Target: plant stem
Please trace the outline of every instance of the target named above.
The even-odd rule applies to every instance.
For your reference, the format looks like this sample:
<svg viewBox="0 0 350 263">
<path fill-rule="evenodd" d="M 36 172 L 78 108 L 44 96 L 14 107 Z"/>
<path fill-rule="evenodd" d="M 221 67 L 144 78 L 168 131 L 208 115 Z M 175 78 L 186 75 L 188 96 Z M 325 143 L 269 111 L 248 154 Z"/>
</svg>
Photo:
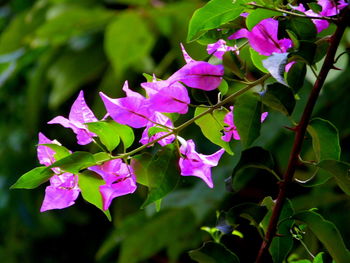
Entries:
<svg viewBox="0 0 350 263">
<path fill-rule="evenodd" d="M 287 168 L 283 180 L 279 184 L 279 192 L 272 213 L 266 234 L 259 251 L 256 261 L 258 263 L 267 262 L 263 258 L 267 251 L 274 237 L 275 237 L 278 221 L 286 198 L 288 186 L 292 181 L 295 172 L 299 154 L 300 154 L 306 131 L 308 125 L 312 114 L 313 109 L 316 103 L 318 96 L 327 76 L 328 72 L 332 69 L 336 52 L 350 17 L 350 9 L 346 8 L 341 14 L 337 28 L 331 39 L 331 43 L 327 52 L 327 54 L 317 79 L 312 89 L 300 121 L 295 130 L 296 133 Z"/>
<path fill-rule="evenodd" d="M 320 16 L 321 17 L 313 16 L 309 16 L 293 12 L 278 8 L 272 8 L 260 5 L 253 3 L 249 3 L 246 5 L 249 5 L 253 7 L 258 8 L 274 11 L 283 13 L 288 14 L 292 16 L 308 19 L 313 19 L 326 20 L 331 22 L 335 22 L 337 20 L 335 19 L 330 17 L 326 17 Z"/>
<path fill-rule="evenodd" d="M 235 98 L 241 95 L 249 90 L 254 87 L 265 82 L 265 80 L 272 76 L 269 74 L 267 74 L 262 77 L 236 92 L 230 95 L 226 98 L 220 102 L 212 106 L 202 113 L 196 116 L 182 124 L 177 127 L 173 128 L 170 132 L 156 139 L 129 152 L 116 156 L 111 157 L 112 159 L 127 158 L 150 146 L 151 146 L 157 142 L 171 135 L 177 135 L 179 132 L 193 123 L 198 119 L 204 116 L 213 112 L 214 110 L 219 108 L 233 100 Z"/>
</svg>

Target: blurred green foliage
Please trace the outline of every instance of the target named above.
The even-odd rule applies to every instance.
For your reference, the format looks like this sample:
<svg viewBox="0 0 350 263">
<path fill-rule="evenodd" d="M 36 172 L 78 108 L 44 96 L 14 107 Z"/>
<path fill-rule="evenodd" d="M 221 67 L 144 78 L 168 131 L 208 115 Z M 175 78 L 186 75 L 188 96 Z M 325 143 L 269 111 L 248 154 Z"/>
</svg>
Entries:
<svg viewBox="0 0 350 263">
<path fill-rule="evenodd" d="M 197 249 L 205 241 L 210 240 L 210 236 L 199 228 L 204 225 L 215 226 L 215 210 L 226 210 L 239 203 L 250 201 L 257 202 L 267 195 L 275 196 L 277 189 L 272 175 L 264 170 L 244 172 L 248 178 L 244 186 L 235 192 L 226 192 L 224 180 L 230 176 L 240 157 L 241 145 L 235 141 L 228 147 L 233 149 L 234 156 L 225 155 L 218 168 L 213 169 L 215 188 L 210 190 L 204 183 L 191 178 L 181 179 L 174 190 L 162 200 L 159 213 L 153 205 L 140 210 L 148 192 L 141 185 L 136 194 L 118 198 L 111 208 L 113 223 L 108 222 L 103 214 L 80 198 L 76 205 L 62 211 L 39 212 L 44 193 L 44 187 L 29 191 L 8 190 L 10 186 L 23 174 L 37 165 L 35 146 L 38 132 L 42 131 L 50 138 L 64 142 L 68 149 L 76 150 L 75 136 L 63 128 L 45 124 L 54 116 L 67 114 L 72 103 L 80 89 L 84 89 L 88 103 L 99 118 L 104 117 L 105 111 L 98 95 L 100 90 L 112 97 L 122 96 L 121 86 L 127 78 L 134 90 L 143 80 L 142 73 L 155 74 L 160 78 L 165 78 L 184 64 L 178 43 L 186 41 L 188 23 L 193 12 L 203 4 L 200 0 L 72 0 L 2 0 L 0 10 L 0 166 L 0 262 L 124 262 L 190 262 L 187 251 Z M 350 80 L 349 55 L 343 55 L 336 65 L 345 71 L 333 71 L 320 97 L 315 114 L 333 123 L 338 130 L 342 151 L 340 160 L 349 162 L 350 158 L 350 97 L 347 86 Z M 332 180 L 316 188 L 309 188 L 294 184 L 291 202 L 295 210 L 317 207 L 323 216 L 334 223 L 341 230 L 345 245 L 350 246 L 349 214 L 350 202 Z M 289 119 L 276 111 L 271 113 L 262 127 L 260 137 L 250 144 L 272 150 L 275 158 L 275 168 L 282 173 L 288 159 L 293 133 L 282 126 L 290 124 Z M 247 222 L 238 228 L 251 243 L 242 242 L 238 236 L 223 236 L 221 241 L 235 250 L 243 262 L 252 262 L 260 242 L 260 237 Z M 294 111 L 290 118 L 298 121 L 313 80 L 312 72 L 307 71 L 307 80 L 299 91 Z M 201 135 L 198 128 L 194 125 L 184 133 L 198 141 L 199 152 L 211 153 L 217 148 Z M 194 42 L 185 46 L 193 58 L 202 59 L 206 57 L 205 48 Z M 323 246 L 308 232 L 304 237 L 311 251 L 316 252 Z M 316 172 L 300 164 L 296 176 L 300 180 L 305 180 Z M 306 138 L 302 157 L 314 158 L 311 136 Z M 300 259 L 307 258 L 307 251 L 295 241 L 294 249 Z M 342 50 L 350 47 L 350 30 L 342 44 Z M 314 180 L 328 181 L 329 176 L 318 173 Z M 252 63 L 247 49 L 242 51 L 248 65 Z M 155 189 L 155 198 L 163 194 L 164 189 Z"/>
</svg>

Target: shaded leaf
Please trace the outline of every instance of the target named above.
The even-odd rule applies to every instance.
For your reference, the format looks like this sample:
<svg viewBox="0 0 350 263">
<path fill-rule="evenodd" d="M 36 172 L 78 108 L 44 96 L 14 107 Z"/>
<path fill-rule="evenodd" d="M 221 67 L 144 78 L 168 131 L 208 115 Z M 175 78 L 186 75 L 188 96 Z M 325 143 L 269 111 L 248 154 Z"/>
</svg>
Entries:
<svg viewBox="0 0 350 263">
<path fill-rule="evenodd" d="M 125 239 L 122 243 L 119 256 L 119 263 L 136 263 L 149 258 L 162 249 L 170 247 L 175 243 L 182 242 L 181 240 L 193 238 L 193 232 L 196 226 L 193 218 L 193 214 L 187 209 L 177 209 L 159 213 L 149 221 L 142 222 L 141 227 L 137 227 L 137 231 L 132 230 L 127 234 Z"/>
<path fill-rule="evenodd" d="M 232 175 L 232 186 L 235 191 L 238 191 L 245 186 L 245 185 L 254 175 L 248 177 L 246 169 L 251 168 L 262 169 L 274 174 L 274 161 L 272 156 L 270 152 L 260 147 L 253 147 L 242 151 L 241 157 L 238 163 L 234 169 Z"/>
<path fill-rule="evenodd" d="M 291 87 L 296 94 L 298 92 L 300 88 L 302 88 L 305 79 L 306 71 L 306 64 L 302 62 L 298 61 L 296 63 L 292 65 L 287 74 L 287 82 L 290 88 Z"/>
<path fill-rule="evenodd" d="M 341 152 L 339 141 L 339 137 L 337 128 L 330 122 L 326 120 L 320 118 L 316 118 L 311 120 L 307 128 L 308 133 L 312 136 L 312 143 L 314 152 L 318 161 L 326 160 L 339 160 L 340 156 L 340 150 Z"/>
<path fill-rule="evenodd" d="M 299 40 L 314 40 L 317 34 L 317 32 L 316 28 L 314 24 L 311 20 L 302 18 L 292 17 L 294 18 L 288 20 L 287 27 L 287 29 L 289 29 L 294 32 L 297 36 Z"/>
<path fill-rule="evenodd" d="M 261 221 L 265 216 L 268 210 L 265 206 L 260 206 L 254 203 L 242 203 L 230 209 L 229 210 L 226 215 L 226 219 L 229 224 L 235 226 L 237 225 L 239 221 L 239 217 L 245 218 L 246 219 L 250 221 L 253 226 L 258 227 L 258 226 Z"/>
<path fill-rule="evenodd" d="M 233 155 L 233 153 L 228 143 L 224 141 L 220 138 L 223 136 L 222 130 L 224 129 L 224 119 L 225 115 L 229 112 L 225 109 L 217 109 L 212 112 L 212 114 L 207 114 L 200 118 L 195 121 L 196 124 L 200 127 L 203 134 L 203 135 L 213 143 L 222 147 L 231 155 Z M 208 108 L 197 107 L 194 115 L 197 116 L 202 113 L 208 110 L 206 109 Z"/>
<path fill-rule="evenodd" d="M 224 245 L 218 243 L 210 242 L 205 242 L 202 247 L 196 250 L 193 250 L 189 251 L 189 255 L 191 259 L 199 263 L 229 263 L 227 262 L 234 263 L 238 263 L 240 262 L 238 257 L 224 246 Z"/>
<path fill-rule="evenodd" d="M 207 31 L 211 29 L 217 28 L 222 25 L 231 21 L 240 16 L 244 9 L 244 6 L 241 5 L 247 1 L 243 0 L 238 0 L 234 1 L 230 0 L 212 0 L 207 3 L 201 8 L 197 9 L 194 13 L 190 21 L 188 30 L 187 41 L 193 41 L 197 39 L 201 36 Z"/>
<path fill-rule="evenodd" d="M 78 174 L 79 179 L 78 182 L 79 187 L 81 191 L 82 197 L 88 202 L 94 205 L 102 211 L 107 217 L 110 222 L 111 220 L 111 216 L 109 210 L 103 210 L 103 203 L 102 196 L 99 190 L 99 186 L 106 184 L 106 183 L 101 177 L 97 175 L 93 172 L 88 170 Z"/>
<path fill-rule="evenodd" d="M 38 28 L 35 33 L 38 38 L 42 41 L 48 41 L 54 44 L 62 44 L 67 42 L 71 37 L 85 35 L 98 31 L 102 31 L 110 19 L 114 16 L 113 12 L 100 8 L 85 8 L 81 6 L 70 6 L 70 8 L 67 8 L 52 18 L 49 19 Z"/>
<path fill-rule="evenodd" d="M 241 141 L 244 147 L 248 147 L 260 136 L 261 120 L 261 110 L 262 106 L 258 96 L 254 95 L 251 93 L 246 93 L 238 97 L 235 102 L 234 111 L 234 122 L 238 132 L 240 136 Z"/>
<path fill-rule="evenodd" d="M 42 167 L 37 167 L 26 173 L 21 176 L 16 182 L 16 183 L 11 186 L 10 189 L 33 189 L 37 187 L 48 180 L 53 174 L 52 170 L 44 166 L 40 166 Z"/>
<path fill-rule="evenodd" d="M 293 216 L 293 219 L 298 220 L 302 222 L 307 224 L 310 229 L 314 234 L 323 244 L 325 246 L 329 253 L 337 263 L 345 263 L 349 262 L 350 258 L 350 252 L 346 247 L 340 233 L 336 227 L 333 223 L 329 221 L 324 219 L 321 215 L 315 212 L 311 211 L 305 211 L 297 213 Z"/>
<path fill-rule="evenodd" d="M 278 83 L 273 83 L 275 84 L 268 85 L 266 90 L 262 95 L 262 101 L 265 105 L 286 115 L 291 115 L 294 109 L 294 107 L 296 103 L 294 96 L 294 95 L 291 89 L 285 86 Z"/>
<path fill-rule="evenodd" d="M 138 62 L 150 53 L 154 43 L 154 39 L 151 33 L 147 27 L 144 20 L 143 21 L 137 12 L 124 12 L 119 15 L 112 23 L 108 25 L 105 35 L 105 51 L 114 68 L 115 72 L 119 74 L 125 70 L 131 65 Z M 130 32 L 134 32 L 131 35 Z"/>
<path fill-rule="evenodd" d="M 317 164 L 317 166 L 325 170 L 334 176 L 335 179 L 338 185 L 346 194 L 350 195 L 350 165 L 349 163 L 333 160 L 322 160 L 321 162 Z"/>
</svg>

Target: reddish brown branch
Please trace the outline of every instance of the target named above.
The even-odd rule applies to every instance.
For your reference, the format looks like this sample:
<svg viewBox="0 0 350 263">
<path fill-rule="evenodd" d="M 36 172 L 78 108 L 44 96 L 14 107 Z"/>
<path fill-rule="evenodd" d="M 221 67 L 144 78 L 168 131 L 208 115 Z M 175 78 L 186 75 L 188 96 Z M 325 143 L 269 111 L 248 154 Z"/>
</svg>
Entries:
<svg viewBox="0 0 350 263">
<path fill-rule="evenodd" d="M 338 22 L 336 31 L 331 38 L 331 42 L 327 54 L 320 72 L 311 92 L 300 121 L 296 129 L 295 137 L 288 164 L 283 180 L 279 185 L 279 191 L 274 208 L 273 209 L 266 234 L 259 251 L 256 261 L 256 263 L 262 263 L 264 259 L 263 258 L 276 234 L 277 224 L 286 198 L 288 185 L 292 182 L 298 160 L 299 153 L 300 154 L 306 131 L 309 122 L 320 91 L 324 83 L 329 71 L 333 68 L 335 55 L 340 42 L 350 17 L 350 9 L 346 8 L 342 13 Z"/>
</svg>

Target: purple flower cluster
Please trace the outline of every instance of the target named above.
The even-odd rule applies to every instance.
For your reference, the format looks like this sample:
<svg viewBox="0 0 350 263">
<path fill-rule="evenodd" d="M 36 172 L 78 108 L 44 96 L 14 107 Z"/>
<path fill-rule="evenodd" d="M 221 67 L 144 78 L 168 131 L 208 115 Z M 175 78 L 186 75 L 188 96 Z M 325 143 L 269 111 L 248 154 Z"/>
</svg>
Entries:
<svg viewBox="0 0 350 263">
<path fill-rule="evenodd" d="M 146 97 L 130 89 L 127 80 L 122 88 L 127 96 L 120 98 L 111 98 L 100 91 L 100 95 L 108 114 L 115 122 L 135 128 L 144 128 L 141 138 L 139 142 L 144 145 L 151 146 L 156 141 L 162 146 L 173 143 L 176 138 L 181 144 L 179 151 L 180 156 L 178 162 L 182 176 L 195 176 L 201 178 L 211 189 L 213 185 L 211 168 L 216 166 L 225 150 L 221 149 L 210 155 L 206 155 L 196 152 L 194 140 L 186 140 L 176 135 L 172 121 L 166 114 L 171 113 L 186 114 L 190 103 L 189 88 L 211 91 L 217 89 L 221 82 L 224 74 L 224 67 L 220 65 L 214 65 L 204 61 L 197 61 L 190 57 L 181 44 L 183 54 L 186 64 L 167 79 L 162 81 L 154 76 L 151 82 L 140 83 L 146 94 Z M 113 159 L 101 164 L 87 168 L 100 176 L 105 182 L 99 189 L 103 202 L 103 209 L 107 210 L 114 198 L 135 192 L 136 188 L 136 176 L 132 167 L 122 159 Z M 250 31 L 243 28 L 228 37 L 229 41 L 244 38 L 248 39 L 250 47 L 262 55 L 269 56 L 275 53 L 286 53 L 293 45 L 291 39 L 278 39 L 278 31 L 279 21 L 273 18 L 267 18 L 255 25 Z M 78 176 L 64 171 L 59 168 L 52 168 L 54 174 L 50 180 L 50 184 L 46 189 L 41 211 L 64 208 L 73 205 L 80 192 L 78 184 Z M 52 124 L 58 124 L 71 129 L 76 135 L 78 144 L 83 145 L 91 143 L 97 135 L 89 130 L 85 123 L 98 122 L 98 120 L 85 102 L 82 90 L 73 104 L 68 119 L 60 115 L 47 123 Z M 325 16 L 333 16 L 339 13 L 347 4 L 342 0 L 337 4 L 330 0 L 319 0 L 318 4 L 322 7 L 322 11 L 317 14 L 301 5 L 293 8 L 310 16 L 318 17 Z M 44 144 L 60 144 L 56 141 L 51 141 L 39 132 L 39 145 L 37 149 L 39 162 L 47 167 L 55 163 L 55 151 Z M 224 135 L 220 138 L 224 141 L 241 140 L 234 122 L 233 106 L 231 106 L 229 113 L 225 116 L 223 126 L 225 124 Z M 207 53 L 221 60 L 225 52 L 234 52 L 239 55 L 238 46 L 228 46 L 225 40 L 221 39 L 207 46 Z M 313 19 L 319 33 L 328 26 L 328 22 L 324 20 Z M 261 116 L 261 123 L 267 118 L 268 113 L 264 112 Z"/>
</svg>

